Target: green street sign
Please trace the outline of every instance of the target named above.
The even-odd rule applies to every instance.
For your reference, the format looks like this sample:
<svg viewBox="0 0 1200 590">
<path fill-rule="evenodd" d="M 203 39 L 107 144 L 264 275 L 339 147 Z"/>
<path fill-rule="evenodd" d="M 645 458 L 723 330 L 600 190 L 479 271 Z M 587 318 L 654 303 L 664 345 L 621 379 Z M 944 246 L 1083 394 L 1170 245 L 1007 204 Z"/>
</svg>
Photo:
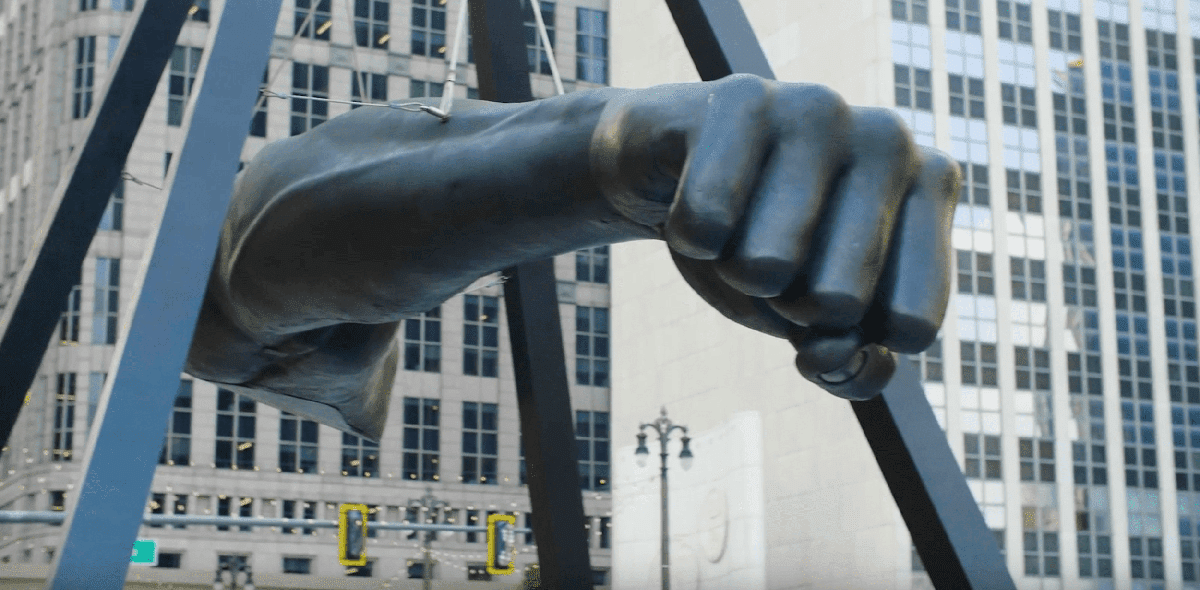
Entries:
<svg viewBox="0 0 1200 590">
<path fill-rule="evenodd" d="M 157 543 L 155 540 L 143 539 L 135 540 L 132 551 L 130 562 L 132 564 L 146 565 L 153 566 L 157 564 Z"/>
</svg>

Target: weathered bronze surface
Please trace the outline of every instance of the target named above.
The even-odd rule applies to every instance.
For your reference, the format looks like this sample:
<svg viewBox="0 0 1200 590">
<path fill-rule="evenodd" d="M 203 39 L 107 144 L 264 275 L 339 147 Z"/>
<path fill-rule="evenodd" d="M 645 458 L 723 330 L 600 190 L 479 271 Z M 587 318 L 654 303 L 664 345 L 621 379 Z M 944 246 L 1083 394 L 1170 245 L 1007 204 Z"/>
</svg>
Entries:
<svg viewBox="0 0 1200 590">
<path fill-rule="evenodd" d="M 942 152 L 916 146 L 900 118 L 885 108 L 851 108 L 828 87 L 735 75 L 713 82 L 665 85 L 640 90 L 596 89 L 518 105 L 459 100 L 449 121 L 398 109 L 360 108 L 263 149 L 238 178 L 186 368 L 189 373 L 294 413 L 376 440 L 381 436 L 398 357 L 394 336 L 401 317 L 431 309 L 487 274 L 513 265 L 593 246 L 643 239 L 665 239 L 681 274 L 699 295 L 734 322 L 796 343 L 800 366 L 815 374 L 844 366 L 864 343 L 878 343 L 898 352 L 918 353 L 934 341 L 948 303 L 951 219 L 960 183 L 959 167 Z"/>
</svg>

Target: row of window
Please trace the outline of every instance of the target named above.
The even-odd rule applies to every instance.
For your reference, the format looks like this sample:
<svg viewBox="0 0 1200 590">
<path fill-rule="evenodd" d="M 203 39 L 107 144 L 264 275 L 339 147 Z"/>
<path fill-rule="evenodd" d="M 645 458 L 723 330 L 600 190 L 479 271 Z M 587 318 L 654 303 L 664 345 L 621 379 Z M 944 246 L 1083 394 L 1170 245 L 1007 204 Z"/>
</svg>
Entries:
<svg viewBox="0 0 1200 590">
<path fill-rule="evenodd" d="M 906 65 L 894 64 L 894 97 L 896 106 L 928 111 L 933 111 L 932 75 L 929 69 Z M 949 109 L 952 115 L 982 120 L 986 118 L 984 87 L 984 79 L 954 74 L 948 74 Z M 1001 88 L 1002 117 L 1005 124 L 1033 128 L 1037 126 L 1037 115 L 1035 91 L 1033 87 L 1002 83 Z"/>
<path fill-rule="evenodd" d="M 440 462 L 440 403 L 437 399 L 404 397 L 401 477 L 408 480 L 439 481 L 441 477 Z M 498 485 L 498 405 L 490 403 L 463 402 L 460 482 L 471 484 Z M 214 467 L 233 469 L 256 469 L 256 403 L 221 388 L 218 392 Z M 581 489 L 610 490 L 610 433 L 608 412 L 576 411 L 576 434 Z M 318 470 L 319 427 L 316 422 L 281 413 L 278 471 L 315 474 Z M 190 465 L 191 414 L 192 408 L 191 382 L 185 380 L 180 388 L 160 460 L 164 465 Z M 342 432 L 341 472 L 343 476 L 379 477 L 380 451 L 377 443 Z M 526 484 L 523 437 L 520 446 L 520 485 Z"/>
<path fill-rule="evenodd" d="M 464 375 L 488 377 L 498 377 L 499 346 L 499 297 L 490 296 L 464 295 L 463 363 L 462 370 Z M 608 308 L 576 306 L 576 384 L 608 387 L 610 382 L 609 319 Z M 441 305 L 404 322 L 404 369 L 413 371 L 442 372 Z M 577 271 L 597 269 L 594 264 L 590 266 L 577 265 Z M 596 257 L 596 253 L 579 256 Z"/>
<path fill-rule="evenodd" d="M 1003 0 L 997 0 L 997 30 L 999 38 L 1025 44 L 1033 44 L 1032 4 Z M 1048 13 L 1048 23 L 1052 48 L 1077 52 L 1081 51 L 1080 16 L 1070 13 L 1065 13 L 1050 9 Z M 947 29 L 966 33 L 981 34 L 982 26 L 982 12 L 979 0 L 945 0 L 945 20 Z M 892 19 L 928 25 L 928 0 L 892 0 Z"/>
</svg>

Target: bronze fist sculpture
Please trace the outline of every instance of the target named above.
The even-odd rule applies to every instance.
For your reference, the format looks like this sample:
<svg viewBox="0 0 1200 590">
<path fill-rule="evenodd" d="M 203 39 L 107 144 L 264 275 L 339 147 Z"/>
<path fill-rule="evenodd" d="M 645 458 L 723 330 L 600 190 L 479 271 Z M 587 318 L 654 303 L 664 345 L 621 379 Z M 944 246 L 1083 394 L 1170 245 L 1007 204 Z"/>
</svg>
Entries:
<svg viewBox="0 0 1200 590">
<path fill-rule="evenodd" d="M 519 263 L 604 244 L 654 238 L 665 240 L 684 278 L 705 300 L 731 319 L 752 329 L 791 340 L 798 350 L 797 365 L 808 379 L 846 366 L 867 343 L 915 354 L 934 342 L 948 303 L 951 218 L 961 180 L 957 165 L 940 151 L 917 148 L 903 123 L 887 108 L 851 108 L 829 88 L 737 75 L 713 82 L 667 85 L 638 90 L 605 88 L 515 105 L 460 100 L 448 122 L 401 110 L 360 108 L 333 119 L 310 131 L 266 146 L 238 178 L 186 368 L 189 373 L 288 411 L 377 440 L 381 434 L 399 353 L 394 338 L 400 318 L 430 309 L 488 274 Z"/>
</svg>

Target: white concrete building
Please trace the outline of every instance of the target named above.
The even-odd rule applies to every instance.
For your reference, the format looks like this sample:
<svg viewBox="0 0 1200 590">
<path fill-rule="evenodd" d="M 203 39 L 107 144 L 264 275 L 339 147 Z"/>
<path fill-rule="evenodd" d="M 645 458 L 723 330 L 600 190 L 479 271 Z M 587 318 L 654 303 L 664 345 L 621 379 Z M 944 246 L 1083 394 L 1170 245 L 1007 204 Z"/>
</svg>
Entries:
<svg viewBox="0 0 1200 590">
<path fill-rule="evenodd" d="M 779 80 L 826 83 L 852 104 L 893 107 L 909 122 L 917 141 L 948 152 L 964 166 L 964 186 L 954 225 L 956 282 L 940 342 L 918 358 L 927 393 L 1019 588 L 1144 589 L 1199 587 L 1200 401 L 1189 207 L 1188 182 L 1200 173 L 1195 63 L 1200 53 L 1200 2 L 1177 0 L 985 0 L 782 2 L 744 0 L 746 11 Z M 662 243 L 632 243 L 614 247 L 614 390 L 628 393 L 613 399 L 615 589 L 641 588 L 640 576 L 658 576 L 657 527 L 633 527 L 636 522 L 657 522 L 657 470 L 635 468 L 631 462 L 638 423 L 652 420 L 664 404 L 672 419 L 691 427 L 695 450 L 693 471 L 683 472 L 672 458 L 673 588 L 928 588 L 900 516 L 848 406 L 798 376 L 789 344 L 734 325 L 704 304 L 678 276 Z M 613 85 L 637 87 L 699 79 L 668 11 L 660 2 L 613 1 Z"/>
</svg>

